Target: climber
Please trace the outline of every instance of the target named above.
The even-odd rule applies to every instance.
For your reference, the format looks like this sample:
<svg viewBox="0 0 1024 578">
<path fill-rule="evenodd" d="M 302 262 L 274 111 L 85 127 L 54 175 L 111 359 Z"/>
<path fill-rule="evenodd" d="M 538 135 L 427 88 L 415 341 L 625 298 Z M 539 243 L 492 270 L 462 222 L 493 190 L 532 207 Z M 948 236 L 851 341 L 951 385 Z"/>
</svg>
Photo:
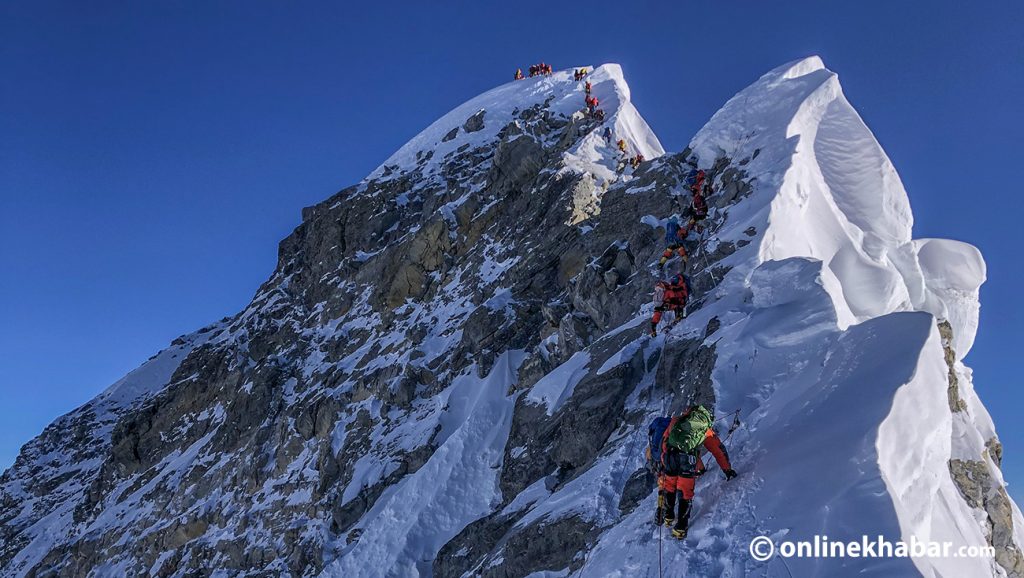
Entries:
<svg viewBox="0 0 1024 578">
<path fill-rule="evenodd" d="M 691 222 L 698 222 L 704 219 L 708 218 L 708 203 L 703 199 L 703 195 L 694 192 L 692 201 L 690 201 L 690 206 L 687 212 L 689 215 Z"/>
<path fill-rule="evenodd" d="M 598 108 L 593 112 L 592 117 L 598 121 L 599 123 L 603 123 L 605 118 L 605 113 L 603 109 Z"/>
<path fill-rule="evenodd" d="M 606 142 L 606 144 L 610 146 L 612 142 L 613 136 L 612 132 L 610 127 L 606 127 L 603 133 L 603 136 Z"/>
<path fill-rule="evenodd" d="M 538 73 L 538 65 L 534 64 L 536 65 L 532 65 L 528 68 L 529 76 L 530 78 L 535 77 Z"/>
<path fill-rule="evenodd" d="M 644 156 L 640 153 L 639 153 L 631 159 L 631 165 L 635 170 L 645 160 Z"/>
<path fill-rule="evenodd" d="M 599 100 L 595 97 L 591 96 L 587 96 L 585 100 L 588 112 L 592 115 L 594 114 L 599 104 Z"/>
<path fill-rule="evenodd" d="M 524 78 L 521 68 L 517 68 L 515 73 L 514 80 L 520 80 Z"/>
<path fill-rule="evenodd" d="M 659 504 L 663 504 L 663 518 L 665 526 L 673 526 L 672 536 L 684 540 L 688 531 L 690 511 L 694 493 L 696 478 L 706 472 L 700 453 L 701 445 L 712 454 L 728 481 L 738 476 L 731 465 L 726 449 L 712 427 L 714 420 L 712 412 L 702 405 L 691 405 L 679 416 L 673 418 L 665 429 L 661 442 L 661 475 L 659 479 Z M 678 502 L 678 516 L 675 510 Z M 677 501 L 677 492 L 681 493 Z"/>
<path fill-rule="evenodd" d="M 626 153 L 626 142 L 622 139 L 621 139 L 617 141 L 617 146 L 620 152 L 622 153 Z"/>
<path fill-rule="evenodd" d="M 590 82 L 591 81 L 586 81 L 584 86 L 586 95 L 590 95 L 591 94 L 592 86 Z"/>
<path fill-rule="evenodd" d="M 661 257 L 658 264 L 659 269 L 663 268 L 666 262 L 671 259 L 674 253 L 678 255 L 683 260 L 684 266 L 688 261 L 688 254 L 683 244 L 689 233 L 689 228 L 680 226 L 677 217 L 671 216 L 665 226 L 666 233 L 665 238 L 666 248 Z"/>
<path fill-rule="evenodd" d="M 684 275 L 680 273 L 667 280 L 659 280 L 656 284 L 653 297 L 654 311 L 650 324 L 650 336 L 657 336 L 657 327 L 660 322 L 664 312 L 671 310 L 674 315 L 673 325 L 685 317 L 685 310 L 689 294 L 689 284 Z"/>
<path fill-rule="evenodd" d="M 683 217 L 687 219 L 687 228 L 691 230 L 695 229 L 699 231 L 703 229 L 699 223 L 708 217 L 708 207 L 704 197 L 711 192 L 710 184 L 706 180 L 706 173 L 702 170 L 693 169 L 688 174 L 684 181 L 685 186 L 692 192 L 692 199 L 690 205 L 684 209 Z"/>
<path fill-rule="evenodd" d="M 542 63 L 543 73 L 543 74 L 547 75 L 551 75 L 553 72 L 551 65 L 545 64 Z"/>
<path fill-rule="evenodd" d="M 704 170 L 691 170 L 687 176 L 685 182 L 690 191 L 695 195 L 707 196 L 710 192 L 710 183 L 706 182 L 706 174 Z"/>
<path fill-rule="evenodd" d="M 708 217 L 708 206 L 701 192 L 695 191 L 692 196 L 690 204 L 684 209 L 682 217 L 687 220 L 686 231 L 695 230 L 699 232 L 703 231 L 703 226 L 701 223 Z"/>
</svg>

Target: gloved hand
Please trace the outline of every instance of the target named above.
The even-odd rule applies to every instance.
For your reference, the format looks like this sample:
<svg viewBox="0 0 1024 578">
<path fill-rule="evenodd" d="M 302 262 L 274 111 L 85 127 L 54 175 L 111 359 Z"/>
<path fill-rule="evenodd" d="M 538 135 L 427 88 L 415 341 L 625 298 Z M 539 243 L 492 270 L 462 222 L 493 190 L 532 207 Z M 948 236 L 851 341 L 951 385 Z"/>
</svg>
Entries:
<svg viewBox="0 0 1024 578">
<path fill-rule="evenodd" d="M 657 336 L 657 325 L 653 323 L 652 322 L 650 329 L 650 335 L 653 337 Z"/>
<path fill-rule="evenodd" d="M 729 469 L 724 472 L 726 480 L 730 480 L 734 478 L 738 475 L 736 471 L 732 469 Z"/>
</svg>

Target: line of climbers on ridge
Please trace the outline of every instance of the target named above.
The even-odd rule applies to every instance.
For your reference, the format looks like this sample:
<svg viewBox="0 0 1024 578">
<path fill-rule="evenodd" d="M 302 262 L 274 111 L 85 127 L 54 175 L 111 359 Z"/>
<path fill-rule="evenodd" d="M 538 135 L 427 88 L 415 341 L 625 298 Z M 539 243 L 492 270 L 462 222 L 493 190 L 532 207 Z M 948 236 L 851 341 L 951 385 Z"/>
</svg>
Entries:
<svg viewBox="0 0 1024 578">
<path fill-rule="evenodd" d="M 729 481 L 737 476 L 730 462 L 726 448 L 714 430 L 713 413 L 703 405 L 690 405 L 677 417 L 658 417 L 649 425 L 648 464 L 657 477 L 658 497 L 654 523 L 670 527 L 673 538 L 682 539 L 686 537 L 697 478 L 707 471 L 700 453 L 702 447 L 711 453 Z M 655 336 L 665 311 L 673 312 L 672 326 L 685 318 L 690 291 L 689 283 L 684 272 L 690 260 L 684 244 L 691 231 L 703 232 L 708 209 L 705 197 L 711 194 L 711 185 L 703 170 L 693 169 L 684 181 L 691 194 L 691 199 L 680 215 L 671 215 L 666 224 L 665 249 L 657 265 L 659 272 L 674 255 L 679 257 L 682 263 L 681 271 L 657 282 L 654 289 L 654 309 L 650 324 L 650 335 Z M 604 122 L 604 111 L 599 108 L 600 101 L 592 92 L 591 82 L 586 80 L 584 86 L 586 115 Z M 621 157 L 617 172 L 622 172 L 628 162 L 635 170 L 645 159 L 640 152 L 630 157 L 626 141 L 620 138 L 616 144 Z M 529 67 L 530 77 L 552 74 L 551 66 L 543 63 Z M 609 147 L 614 137 L 611 128 L 606 126 L 601 134 Z M 573 81 L 585 81 L 587 69 L 574 69 Z M 516 70 L 515 81 L 523 78 L 521 69 Z M 738 414 L 730 433 L 739 425 Z"/>
<path fill-rule="evenodd" d="M 592 93 L 592 83 L 586 79 L 589 72 L 586 67 L 574 69 L 573 74 L 573 82 L 584 81 L 585 105 L 584 112 L 587 116 L 603 123 L 605 119 L 605 112 L 600 107 L 600 99 Z M 617 170 L 620 174 L 624 170 L 626 165 L 630 165 L 635 169 L 646 160 L 642 153 L 629 156 L 626 141 L 620 138 L 616 143 L 620 153 L 620 158 Z M 529 77 L 533 77 L 541 75 L 551 75 L 553 71 L 551 66 L 543 62 L 529 67 Z M 608 147 L 615 140 L 610 127 L 605 127 L 602 135 Z M 517 81 L 526 78 L 523 74 L 522 69 L 517 68 L 513 79 Z"/>
<path fill-rule="evenodd" d="M 537 76 L 545 75 L 551 75 L 553 72 L 552 66 L 543 62 L 538 64 L 530 65 L 528 69 L 530 78 Z M 520 80 L 525 78 L 521 69 L 522 68 L 517 68 L 514 76 L 514 80 Z"/>
<path fill-rule="evenodd" d="M 714 414 L 704 405 L 688 405 L 680 415 L 673 417 L 658 417 L 649 425 L 647 454 L 648 465 L 657 477 L 658 496 L 655 522 L 659 527 L 663 524 L 671 529 L 672 536 L 681 540 L 687 536 L 697 477 L 707 472 L 700 453 L 702 447 L 711 453 L 729 481 L 738 475 L 732 467 L 726 448 L 714 430 Z M 678 256 L 682 263 L 681 272 L 657 281 L 654 291 L 654 309 L 650 324 L 650 335 L 655 336 L 665 311 L 673 312 L 672 326 L 685 318 L 691 288 L 684 272 L 690 260 L 684 245 L 691 231 L 703 232 L 708 209 L 705 197 L 711 194 L 711 185 L 703 170 L 693 169 L 686 177 L 684 183 L 691 193 L 691 199 L 680 215 L 671 215 L 666 224 L 665 249 L 657 265 L 659 272 L 673 256 Z M 586 115 L 604 122 L 604 112 L 597 97 L 593 95 L 591 82 L 587 80 L 584 85 Z M 617 172 L 622 172 L 628 163 L 635 169 L 645 160 L 641 152 L 630 157 L 626 140 L 620 139 L 615 143 L 621 156 Z M 551 66 L 543 63 L 528 67 L 530 77 L 553 74 Z M 586 80 L 587 68 L 574 69 L 573 81 L 578 82 Z M 609 147 L 614 139 L 611 127 L 606 126 L 601 134 Z M 521 69 L 516 69 L 514 80 L 524 79 Z M 729 435 L 739 424 L 737 414 Z"/>
<path fill-rule="evenodd" d="M 679 257 L 682 263 L 681 272 L 668 278 L 658 280 L 654 289 L 654 312 L 651 320 L 650 335 L 655 336 L 664 311 L 672 311 L 674 315 L 673 325 L 685 317 L 690 290 L 689 282 L 683 272 L 688 264 L 689 257 L 685 247 L 685 242 L 691 231 L 703 232 L 703 221 L 708 217 L 708 206 L 704 196 L 711 193 L 710 184 L 703 170 L 692 170 L 685 180 L 692 196 L 690 203 L 683 211 L 681 217 L 671 216 L 665 226 L 665 241 L 666 247 L 657 265 L 659 271 L 663 270 L 666 263 L 675 256 Z M 685 219 L 686 224 L 681 227 L 679 219 Z"/>
<path fill-rule="evenodd" d="M 600 102 L 598 98 L 592 94 L 592 83 L 588 80 L 584 82 L 585 104 L 585 110 L 587 115 L 595 119 L 599 122 L 603 122 L 605 117 L 604 109 L 599 108 Z M 584 80 L 588 72 L 586 68 L 574 70 L 574 81 L 578 82 Z M 609 140 L 610 131 L 606 126 L 605 137 L 607 143 Z"/>
<path fill-rule="evenodd" d="M 728 481 L 736 477 L 723 442 L 713 429 L 714 421 L 713 412 L 703 405 L 688 405 L 682 413 L 675 417 L 659 417 L 654 419 L 648 430 L 649 441 L 646 454 L 649 467 L 657 476 L 658 497 L 654 523 L 672 528 L 672 536 L 683 540 L 688 533 L 691 508 L 697 478 L 707 471 L 700 453 L 702 447 L 712 454 Z M 684 273 L 689 261 L 684 244 L 691 231 L 703 232 L 708 209 L 705 197 L 711 194 L 711 185 L 703 170 L 693 169 L 684 181 L 692 196 L 689 205 L 684 208 L 680 216 L 671 216 L 666 223 L 665 250 L 657 265 L 659 271 L 663 271 L 665 264 L 676 255 L 682 263 L 679 273 L 657 281 L 654 291 L 654 310 L 650 325 L 650 335 L 655 336 L 664 312 L 673 312 L 673 325 L 685 318 L 690 289 L 689 282 Z M 740 424 L 737 411 L 729 434 Z M 685 220 L 686 225 L 680 226 L 680 220 Z M 620 151 L 624 144 L 620 141 Z"/>
</svg>

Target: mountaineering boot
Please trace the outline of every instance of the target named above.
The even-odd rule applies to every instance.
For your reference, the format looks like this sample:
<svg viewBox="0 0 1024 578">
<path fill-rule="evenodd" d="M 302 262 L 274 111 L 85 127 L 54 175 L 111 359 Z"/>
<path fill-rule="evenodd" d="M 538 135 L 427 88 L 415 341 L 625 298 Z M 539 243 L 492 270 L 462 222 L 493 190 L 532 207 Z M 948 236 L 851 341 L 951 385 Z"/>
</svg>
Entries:
<svg viewBox="0 0 1024 578">
<path fill-rule="evenodd" d="M 675 522 L 675 517 L 676 497 L 675 492 L 665 492 L 664 511 L 664 523 L 666 527 L 672 527 Z"/>
<path fill-rule="evenodd" d="M 672 537 L 679 539 L 683 539 L 687 536 L 690 511 L 691 507 L 691 500 L 681 499 L 679 501 L 679 514 L 672 531 Z"/>
</svg>

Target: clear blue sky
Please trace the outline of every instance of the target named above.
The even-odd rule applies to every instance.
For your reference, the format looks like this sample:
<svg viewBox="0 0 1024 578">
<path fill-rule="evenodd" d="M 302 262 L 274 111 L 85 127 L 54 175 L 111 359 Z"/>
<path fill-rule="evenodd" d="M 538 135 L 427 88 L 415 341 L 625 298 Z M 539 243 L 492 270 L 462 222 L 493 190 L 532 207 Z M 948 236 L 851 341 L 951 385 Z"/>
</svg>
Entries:
<svg viewBox="0 0 1024 578">
<path fill-rule="evenodd" d="M 916 237 L 940 236 L 968 241 L 981 248 L 989 264 L 980 335 L 968 361 L 1005 444 L 1005 470 L 1017 499 L 1024 498 L 1024 424 L 1017 366 L 1024 342 L 1019 301 L 1022 200 L 1019 178 L 1024 92 L 1024 2 L 530 2 L 229 2 L 33 2 L 0 4 L 0 428 L 0 469 L 12 463 L 19 447 L 56 417 L 85 402 L 176 337 L 241 309 L 274 266 L 277 242 L 299 223 L 299 210 L 360 179 L 419 130 L 462 101 L 509 79 L 514 69 L 543 59 L 557 67 L 621 62 L 637 106 L 669 150 L 678 151 L 722 103 L 771 67 L 810 54 L 820 54 L 893 159 L 912 197 Z"/>
</svg>

